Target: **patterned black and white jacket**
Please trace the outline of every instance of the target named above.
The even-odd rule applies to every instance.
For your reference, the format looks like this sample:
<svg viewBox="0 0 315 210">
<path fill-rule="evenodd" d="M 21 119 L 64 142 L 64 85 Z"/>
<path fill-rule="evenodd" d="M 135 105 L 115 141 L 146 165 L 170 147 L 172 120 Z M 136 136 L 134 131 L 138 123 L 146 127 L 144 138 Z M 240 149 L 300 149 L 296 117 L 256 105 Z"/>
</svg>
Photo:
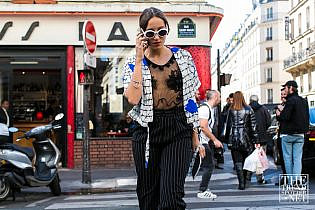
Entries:
<svg viewBox="0 0 315 210">
<path fill-rule="evenodd" d="M 192 124 L 194 128 L 198 127 L 199 125 L 198 107 L 195 98 L 195 94 L 201 83 L 200 83 L 194 62 L 189 52 L 185 50 L 178 48 L 171 48 L 172 53 L 173 53 L 182 75 L 183 83 L 183 93 L 184 109 L 187 120 L 187 123 Z M 144 58 L 142 61 L 142 91 L 143 89 L 142 97 L 139 104 L 135 105 L 132 110 L 128 113 L 130 117 L 144 127 L 148 127 L 147 128 L 148 135 L 149 131 L 148 123 L 153 121 L 153 100 L 152 87 L 151 76 L 148 64 Z M 131 81 L 132 75 L 135 67 L 135 63 L 136 57 L 134 56 L 127 59 L 127 61 L 123 68 L 123 79 L 124 89 L 126 90 L 128 86 Z M 149 154 L 149 136 L 147 135 L 145 155 L 145 167 L 148 168 Z"/>
<path fill-rule="evenodd" d="M 199 127 L 198 106 L 195 99 L 195 93 L 199 87 L 200 83 L 194 62 L 189 52 L 185 50 L 176 47 L 170 49 L 173 53 L 181 72 L 183 79 L 183 91 L 184 109 L 187 120 L 187 123 L 191 124 L 192 122 L 194 128 Z M 148 127 L 148 123 L 153 121 L 153 99 L 151 77 L 150 71 L 147 63 L 145 59 L 143 59 L 142 64 L 142 76 L 143 92 L 142 97 L 139 104 L 134 106 L 132 110 L 129 113 L 130 117 L 144 127 Z M 128 58 L 123 68 L 123 83 L 125 91 L 131 81 L 132 75 L 134 70 L 136 57 L 135 56 Z"/>
</svg>

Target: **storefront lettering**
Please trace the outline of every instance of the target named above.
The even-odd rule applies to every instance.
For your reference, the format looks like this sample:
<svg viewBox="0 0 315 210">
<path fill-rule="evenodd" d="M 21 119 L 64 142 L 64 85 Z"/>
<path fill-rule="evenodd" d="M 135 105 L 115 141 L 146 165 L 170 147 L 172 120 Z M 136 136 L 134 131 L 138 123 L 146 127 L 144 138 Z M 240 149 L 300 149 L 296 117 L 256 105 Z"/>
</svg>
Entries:
<svg viewBox="0 0 315 210">
<path fill-rule="evenodd" d="M 129 39 L 123 26 L 121 22 L 115 22 L 110 33 L 108 38 L 107 41 L 120 40 L 129 41 Z M 83 41 L 82 33 L 82 29 L 83 25 L 84 22 L 79 22 L 79 41 Z M 120 34 L 116 34 L 119 29 Z"/>
<path fill-rule="evenodd" d="M 11 21 L 9 21 L 5 23 L 0 33 L 0 40 L 2 40 L 2 39 L 10 26 L 11 28 L 13 26 L 13 22 Z"/>
<path fill-rule="evenodd" d="M 115 22 L 108 38 L 107 41 L 118 40 L 130 41 L 129 40 L 129 39 L 127 35 L 121 22 Z M 116 33 L 118 29 L 120 32 L 120 33 L 118 36 Z"/>
<path fill-rule="evenodd" d="M 35 28 L 39 26 L 39 21 L 34 21 L 36 22 L 33 22 L 25 35 L 25 36 L 22 37 L 22 41 L 27 41 L 29 39 Z"/>
</svg>

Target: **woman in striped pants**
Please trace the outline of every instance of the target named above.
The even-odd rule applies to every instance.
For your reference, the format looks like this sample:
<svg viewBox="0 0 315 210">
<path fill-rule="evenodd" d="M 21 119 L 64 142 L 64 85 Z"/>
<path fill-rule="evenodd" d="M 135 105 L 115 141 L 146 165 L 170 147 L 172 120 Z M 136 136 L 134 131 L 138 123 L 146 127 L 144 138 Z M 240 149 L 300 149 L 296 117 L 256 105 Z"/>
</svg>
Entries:
<svg viewBox="0 0 315 210">
<path fill-rule="evenodd" d="M 143 11 L 139 19 L 140 32 L 136 39 L 136 56 L 128 59 L 123 69 L 123 81 L 125 89 L 124 95 L 134 107 L 128 114 L 138 123 L 133 134 L 133 153 L 138 177 L 137 184 L 137 192 L 140 210 L 170 209 L 175 210 L 185 209 L 186 205 L 183 199 L 184 195 L 184 184 L 190 161 L 193 147 L 200 146 L 202 156 L 204 156 L 204 149 L 200 144 L 194 129 L 199 125 L 198 111 L 194 96 L 200 84 L 196 70 L 191 56 L 187 51 L 177 48 L 167 48 L 164 43 L 169 31 L 169 23 L 161 10 L 151 7 Z"/>
</svg>

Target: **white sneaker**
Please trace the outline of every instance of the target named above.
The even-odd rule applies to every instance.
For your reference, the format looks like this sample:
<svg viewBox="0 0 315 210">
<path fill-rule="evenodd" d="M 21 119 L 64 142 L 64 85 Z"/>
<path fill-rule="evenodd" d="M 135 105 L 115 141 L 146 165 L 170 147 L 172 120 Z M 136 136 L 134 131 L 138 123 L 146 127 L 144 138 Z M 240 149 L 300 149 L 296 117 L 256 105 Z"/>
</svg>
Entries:
<svg viewBox="0 0 315 210">
<path fill-rule="evenodd" d="M 197 193 L 197 197 L 200 198 L 211 199 L 213 200 L 217 198 L 217 195 L 208 190 L 205 190 L 207 191 Z"/>
</svg>

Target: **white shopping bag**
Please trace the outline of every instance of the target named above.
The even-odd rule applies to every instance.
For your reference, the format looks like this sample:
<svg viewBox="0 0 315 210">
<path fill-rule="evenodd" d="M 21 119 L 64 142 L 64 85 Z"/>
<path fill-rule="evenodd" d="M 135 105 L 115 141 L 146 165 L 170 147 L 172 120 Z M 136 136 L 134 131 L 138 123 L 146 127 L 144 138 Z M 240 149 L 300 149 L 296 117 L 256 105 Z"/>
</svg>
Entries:
<svg viewBox="0 0 315 210">
<path fill-rule="evenodd" d="M 243 168 L 245 170 L 247 170 L 252 172 L 256 172 L 257 168 L 258 165 L 260 161 L 259 158 L 258 153 L 260 152 L 259 148 L 256 148 L 245 160 Z"/>
</svg>

